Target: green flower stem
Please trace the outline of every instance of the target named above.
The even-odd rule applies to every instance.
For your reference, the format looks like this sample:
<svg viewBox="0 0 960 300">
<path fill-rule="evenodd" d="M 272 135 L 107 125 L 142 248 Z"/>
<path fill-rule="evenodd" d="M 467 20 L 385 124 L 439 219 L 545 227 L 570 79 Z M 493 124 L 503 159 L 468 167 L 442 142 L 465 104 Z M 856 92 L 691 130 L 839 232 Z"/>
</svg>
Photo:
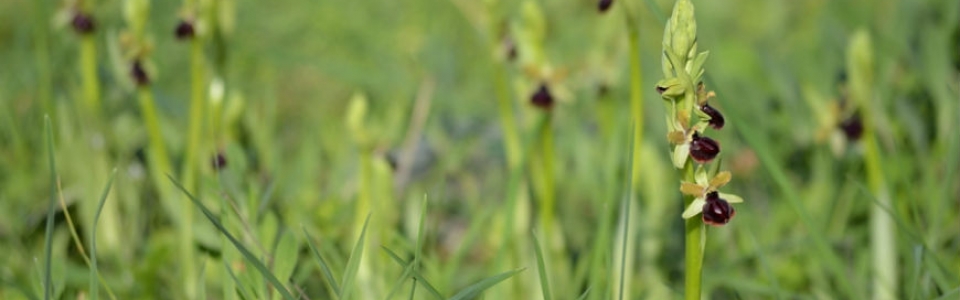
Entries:
<svg viewBox="0 0 960 300">
<path fill-rule="evenodd" d="M 871 212 L 871 252 L 873 256 L 874 276 L 874 299 L 897 299 L 897 275 L 895 230 L 892 217 L 884 208 L 894 209 L 884 181 L 879 150 L 874 132 L 868 122 L 869 118 L 864 117 L 865 124 L 863 137 L 865 165 L 867 173 L 868 184 L 875 195 L 878 203 L 873 205 Z"/>
<path fill-rule="evenodd" d="M 554 214 L 556 202 L 555 195 L 554 168 L 554 134 L 552 128 L 552 112 L 546 112 L 539 131 L 539 148 L 540 152 L 539 161 L 541 186 L 540 197 L 541 202 L 540 211 L 540 216 L 541 226 L 544 232 L 544 238 L 550 250 L 557 250 L 552 247 L 555 241 L 556 233 L 553 227 L 555 218 Z"/>
<path fill-rule="evenodd" d="M 174 217 L 178 222 L 178 231 L 181 235 L 178 247 L 180 259 L 188 260 L 193 258 L 192 227 L 192 219 L 186 218 L 192 215 L 192 204 L 188 198 L 182 197 L 173 193 L 170 183 L 163 179 L 169 174 L 173 174 L 173 170 L 162 134 L 160 124 L 151 89 L 147 87 L 138 87 L 138 98 L 149 141 L 148 146 L 147 161 L 150 175 L 162 201 L 172 201 L 178 197 L 182 199 L 182 203 L 168 203 L 168 208 L 174 208 L 173 212 L 179 212 Z M 195 299 L 196 283 L 193 264 L 189 262 L 180 263 L 181 276 L 188 299 Z M 190 232 L 191 236 L 183 235 Z"/>
<path fill-rule="evenodd" d="M 55 110 L 52 99 L 51 93 L 53 90 L 53 79 L 50 59 L 49 30 L 49 26 L 47 20 L 49 15 L 46 1 L 33 1 L 34 5 L 33 13 L 33 30 L 34 50 L 36 61 L 38 81 L 37 87 L 37 91 L 44 113 L 56 120 Z M 23 149 L 16 144 L 20 142 L 14 142 L 14 149 Z M 23 153 L 20 150 L 16 153 Z"/>
<path fill-rule="evenodd" d="M 191 41 L 191 76 L 192 80 L 190 112 L 187 145 L 181 169 L 181 178 L 184 185 L 187 189 L 198 194 L 202 193 L 197 188 L 198 153 L 201 147 L 201 133 L 203 129 L 205 105 L 204 93 L 205 81 L 204 77 L 202 43 L 198 36 Z M 180 249 L 182 257 L 189 258 L 194 257 L 194 249 L 191 245 L 193 240 L 193 209 L 183 209 L 182 214 L 182 221 L 179 232 L 182 244 Z M 196 281 L 192 275 L 195 269 L 193 263 L 186 263 L 182 270 L 188 298 L 193 299 L 196 295 Z M 190 207 L 189 198 L 181 197 L 184 202 L 184 207 Z"/>
<path fill-rule="evenodd" d="M 197 158 L 201 141 L 201 133 L 203 129 L 205 105 L 204 93 L 205 81 L 204 77 L 202 45 L 198 38 L 191 40 L 191 75 L 192 79 L 190 112 L 188 134 L 188 142 L 181 172 L 183 182 L 185 187 L 193 191 L 196 184 L 195 175 L 198 167 Z"/>
<path fill-rule="evenodd" d="M 97 74 L 96 41 L 93 34 L 86 34 L 81 37 L 80 44 L 81 74 L 85 105 L 91 120 L 99 120 L 100 102 L 99 80 Z"/>
<path fill-rule="evenodd" d="M 643 89 L 641 61 L 638 26 L 635 20 L 628 10 L 626 11 L 630 53 L 630 109 L 632 120 L 634 127 L 633 147 L 631 172 L 632 176 L 632 186 L 638 185 L 640 181 L 641 165 L 641 161 L 640 157 L 643 138 L 643 102 L 642 93 Z"/>
<path fill-rule="evenodd" d="M 164 187 L 170 184 L 163 179 L 166 175 L 171 173 L 172 168 L 162 135 L 152 93 L 149 87 L 140 87 L 138 90 L 138 100 L 141 107 L 141 112 L 148 136 L 148 144 L 147 163 L 153 180 L 156 187 L 159 191 L 161 198 L 168 199 L 171 195 L 170 190 Z"/>
<path fill-rule="evenodd" d="M 871 229 L 871 246 L 873 273 L 873 299 L 896 299 L 898 294 L 897 281 L 898 276 L 894 219 L 884 208 L 888 208 L 895 212 L 885 181 L 881 155 L 876 136 L 874 108 L 878 107 L 872 94 L 873 83 L 873 52 L 869 34 L 865 31 L 859 31 L 853 37 L 848 48 L 847 59 L 847 66 L 850 77 L 850 96 L 860 106 L 862 113 L 863 130 L 862 141 L 864 148 L 864 156 L 867 179 L 870 190 L 877 199 L 877 203 L 872 206 L 870 223 Z"/>
<path fill-rule="evenodd" d="M 692 217 L 685 220 L 685 275 L 684 296 L 686 300 L 697 300 L 701 299 L 702 283 L 703 247 L 705 244 L 705 229 L 702 219 L 698 217 Z M 693 161 L 688 160 L 685 165 L 682 171 L 682 176 L 685 182 L 695 182 Z M 689 206 L 693 201 L 695 197 L 689 196 L 684 196 L 684 207 Z"/>
<path fill-rule="evenodd" d="M 500 119 L 504 137 L 504 148 L 507 161 L 507 167 L 509 171 L 513 170 L 520 167 L 521 154 L 520 136 L 517 128 L 516 119 L 508 82 L 507 81 L 506 71 L 503 67 L 499 67 L 496 73 L 495 85 L 497 96 Z"/>
</svg>

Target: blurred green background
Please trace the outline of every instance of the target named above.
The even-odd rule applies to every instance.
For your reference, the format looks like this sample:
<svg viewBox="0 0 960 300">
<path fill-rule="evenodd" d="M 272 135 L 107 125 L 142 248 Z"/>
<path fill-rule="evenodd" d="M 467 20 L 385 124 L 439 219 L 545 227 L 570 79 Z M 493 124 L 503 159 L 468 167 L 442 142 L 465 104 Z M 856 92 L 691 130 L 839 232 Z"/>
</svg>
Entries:
<svg viewBox="0 0 960 300">
<path fill-rule="evenodd" d="M 89 255 L 97 255 L 100 297 L 115 299 L 279 299 L 281 295 L 166 175 L 180 182 L 295 296 L 307 299 L 361 299 L 450 297 L 469 287 L 483 287 L 485 299 L 539 299 L 546 289 L 555 299 L 606 299 L 618 297 L 622 277 L 628 299 L 680 299 L 683 288 L 683 228 L 677 170 L 671 168 L 662 101 L 653 87 L 659 79 L 663 25 L 674 2 L 665 0 L 617 0 L 607 13 L 598 12 L 596 1 L 413 0 L 315 1 L 278 0 L 92 1 L 5 0 L 0 7 L 0 299 L 40 299 L 44 296 L 45 234 L 49 205 L 54 202 L 50 272 L 54 298 L 87 299 L 91 293 Z M 734 177 L 726 189 L 746 199 L 729 225 L 708 228 L 704 265 L 704 297 L 711 299 L 866 299 L 876 291 L 871 225 L 880 196 L 892 201 L 879 212 L 894 220 L 884 236 L 893 240 L 896 299 L 957 299 L 960 288 L 960 2 L 953 0 L 773 0 L 695 0 L 700 50 L 709 50 L 707 85 L 719 95 L 711 102 L 726 115 L 728 127 L 710 134 L 723 145 L 719 158 Z M 867 103 L 847 100 L 848 44 L 858 29 L 870 35 L 872 55 Z M 630 190 L 630 56 L 641 59 L 644 137 L 638 153 L 642 171 Z M 858 111 L 869 110 L 867 139 L 847 139 L 841 125 Z M 533 107 L 528 100 L 542 82 L 549 86 L 558 102 L 549 113 Z M 69 25 L 76 10 L 90 13 L 95 21 L 93 34 L 80 35 Z M 177 41 L 173 31 L 181 19 L 196 20 L 197 38 Z M 142 60 L 152 83 L 137 88 L 129 75 L 133 60 Z M 51 173 L 43 116 L 51 116 L 56 174 Z M 878 171 L 867 168 L 864 140 L 878 144 Z M 117 173 L 99 218 L 96 210 L 113 168 Z M 494 285 L 472 285 L 497 274 L 513 275 Z M 639 34 L 639 52 L 629 49 L 629 26 Z M 158 148 L 167 152 L 167 169 L 152 160 Z M 542 284 L 537 259 L 542 258 L 548 286 Z M 620 211 L 622 199 L 633 199 L 631 212 Z M 555 204 L 545 206 L 543 190 L 555 195 Z M 882 178 L 879 186 L 868 183 L 870 171 Z M 540 144 L 545 131 L 553 132 L 553 140 Z M 93 230 L 97 233 L 97 251 L 90 249 Z M 211 163 L 219 155 L 225 162 L 219 170 Z M 156 112 L 147 112 L 143 103 L 155 103 Z"/>
</svg>

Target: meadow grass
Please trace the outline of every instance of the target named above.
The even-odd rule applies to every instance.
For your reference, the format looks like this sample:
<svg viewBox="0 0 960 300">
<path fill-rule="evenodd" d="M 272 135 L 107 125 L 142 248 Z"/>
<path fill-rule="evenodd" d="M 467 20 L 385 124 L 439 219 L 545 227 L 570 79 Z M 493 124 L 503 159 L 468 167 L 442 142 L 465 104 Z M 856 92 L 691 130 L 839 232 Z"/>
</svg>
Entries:
<svg viewBox="0 0 960 300">
<path fill-rule="evenodd" d="M 960 293 L 960 136 L 955 129 L 960 115 L 960 3 L 953 1 L 695 1 L 699 48 L 711 50 L 704 78 L 730 127 L 709 134 L 723 145 L 718 158 L 735 179 L 726 187 L 746 199 L 728 225 L 702 228 L 707 239 L 699 268 L 685 245 L 699 244 L 700 232 L 687 230 L 680 215 L 686 204 L 675 184 L 688 175 L 673 169 L 656 82 L 660 79 L 663 30 L 674 0 L 617 0 L 602 14 L 593 1 L 321 1 L 281 0 L 269 5 L 235 0 L 83 2 L 98 22 L 94 33 L 79 35 L 62 19 L 71 12 L 52 2 L 15 0 L 0 7 L 0 84 L 0 299 L 673 299 L 692 294 L 684 285 L 691 268 L 702 269 L 698 293 L 707 299 L 955 299 Z M 184 44 L 175 40 L 174 27 L 193 5 L 202 35 Z M 531 105 L 531 95 L 545 82 L 555 102 L 548 112 Z M 130 82 L 133 58 L 144 60 L 151 84 L 138 87 Z M 842 125 L 858 110 L 863 133 L 859 139 L 848 138 Z M 129 16 L 123 5 L 148 5 Z"/>
</svg>

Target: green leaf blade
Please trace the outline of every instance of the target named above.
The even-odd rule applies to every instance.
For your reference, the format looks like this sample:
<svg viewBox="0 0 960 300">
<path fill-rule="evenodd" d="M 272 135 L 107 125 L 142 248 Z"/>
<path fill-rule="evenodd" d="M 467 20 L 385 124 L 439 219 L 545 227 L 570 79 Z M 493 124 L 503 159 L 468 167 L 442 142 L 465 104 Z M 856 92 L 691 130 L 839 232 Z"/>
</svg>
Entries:
<svg viewBox="0 0 960 300">
<path fill-rule="evenodd" d="M 326 261 L 319 252 L 317 247 L 315 245 L 311 236 L 306 230 L 306 228 L 302 227 L 307 243 L 313 254 L 315 260 L 320 267 L 321 271 L 323 275 L 326 280 L 326 284 L 333 293 L 335 298 L 339 299 L 341 294 L 337 280 L 335 279 L 330 267 L 326 262 Z"/>
<path fill-rule="evenodd" d="M 168 174 L 169 180 L 179 189 L 201 210 L 205 217 L 213 223 L 217 229 L 221 231 L 240 252 L 249 263 L 253 264 L 256 269 L 261 273 L 281 295 L 284 299 L 291 300 L 296 300 L 285 287 L 261 261 L 231 234 L 227 230 L 217 219 L 214 214 L 189 192 L 177 181 L 173 177 Z"/>
<path fill-rule="evenodd" d="M 543 299 L 548 300 L 553 299 L 551 295 L 549 284 L 549 278 L 547 274 L 543 255 L 541 247 L 538 239 L 535 233 L 531 233 L 532 238 L 533 236 L 534 248 L 536 257 L 541 289 L 542 289 Z"/>
<path fill-rule="evenodd" d="M 91 262 L 89 283 L 90 297 L 91 300 L 99 300 L 99 284 L 96 280 L 99 278 L 96 242 L 96 234 L 101 212 L 110 192 L 117 173 L 116 167 L 114 168 L 111 173 L 106 186 L 103 191 L 99 201 L 98 206 L 93 219 L 93 225 L 90 231 L 90 256 Z"/>
<path fill-rule="evenodd" d="M 525 270 L 525 268 L 521 268 L 495 275 L 482 280 L 462 290 L 458 293 L 450 298 L 450 300 L 458 300 L 473 299 L 484 291 L 505 280 Z"/>
<path fill-rule="evenodd" d="M 341 293 L 341 299 L 349 299 L 351 289 L 348 288 L 353 284 L 359 268 L 362 257 L 365 242 L 365 237 L 367 228 L 371 214 L 368 214 L 365 220 L 359 237 L 352 251 L 342 278 L 341 285 L 339 289 Z"/>
</svg>

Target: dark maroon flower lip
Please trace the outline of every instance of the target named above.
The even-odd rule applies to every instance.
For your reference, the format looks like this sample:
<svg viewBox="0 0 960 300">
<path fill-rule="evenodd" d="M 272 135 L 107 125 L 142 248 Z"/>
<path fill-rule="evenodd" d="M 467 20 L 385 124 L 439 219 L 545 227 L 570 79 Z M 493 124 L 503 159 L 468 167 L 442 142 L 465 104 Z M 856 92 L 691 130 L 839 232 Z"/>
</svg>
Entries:
<svg viewBox="0 0 960 300">
<path fill-rule="evenodd" d="M 599 0 L 598 3 L 598 8 L 599 12 L 603 13 L 607 11 L 612 6 L 613 2 L 613 0 Z"/>
<path fill-rule="evenodd" d="M 708 124 L 713 128 L 717 130 L 722 129 L 725 124 L 725 120 L 723 116 L 720 112 L 710 105 L 705 103 L 704 105 L 700 106 L 700 110 L 710 117 Z"/>
<path fill-rule="evenodd" d="M 130 75 L 132 79 L 137 86 L 144 86 L 149 85 L 150 81 L 149 77 L 140 60 L 133 61 L 130 71 Z"/>
<path fill-rule="evenodd" d="M 227 163 L 226 157 L 223 152 L 219 152 L 214 155 L 214 156 L 211 161 L 211 164 L 214 170 L 221 170 L 227 167 Z"/>
<path fill-rule="evenodd" d="M 536 91 L 531 97 L 530 100 L 533 105 L 544 110 L 548 110 L 552 108 L 554 103 L 554 99 L 545 83 L 541 83 L 539 87 Z"/>
<path fill-rule="evenodd" d="M 71 21 L 71 25 L 75 32 L 82 35 L 89 34 L 93 33 L 96 27 L 95 21 L 91 15 L 79 11 L 75 11 Z"/>
<path fill-rule="evenodd" d="M 864 130 L 862 121 L 860 117 L 859 113 L 854 113 L 849 117 L 842 121 L 838 126 L 843 132 L 846 137 L 849 141 L 856 141 L 860 139 L 862 135 Z"/>
<path fill-rule="evenodd" d="M 694 132 L 690 145 L 689 153 L 692 158 L 699 163 L 706 163 L 711 161 L 720 153 L 720 146 L 718 142 L 708 137 L 702 136 L 697 132 Z"/>
<path fill-rule="evenodd" d="M 175 29 L 175 35 L 177 39 L 181 40 L 185 40 L 192 39 L 195 35 L 195 29 L 192 21 L 185 20 L 181 20 Z"/>
<path fill-rule="evenodd" d="M 714 191 L 707 194 L 706 200 L 706 204 L 704 204 L 702 211 L 702 219 L 705 224 L 716 226 L 721 226 L 727 224 L 735 215 L 735 209 L 724 199 L 720 198 L 718 192 Z"/>
</svg>

